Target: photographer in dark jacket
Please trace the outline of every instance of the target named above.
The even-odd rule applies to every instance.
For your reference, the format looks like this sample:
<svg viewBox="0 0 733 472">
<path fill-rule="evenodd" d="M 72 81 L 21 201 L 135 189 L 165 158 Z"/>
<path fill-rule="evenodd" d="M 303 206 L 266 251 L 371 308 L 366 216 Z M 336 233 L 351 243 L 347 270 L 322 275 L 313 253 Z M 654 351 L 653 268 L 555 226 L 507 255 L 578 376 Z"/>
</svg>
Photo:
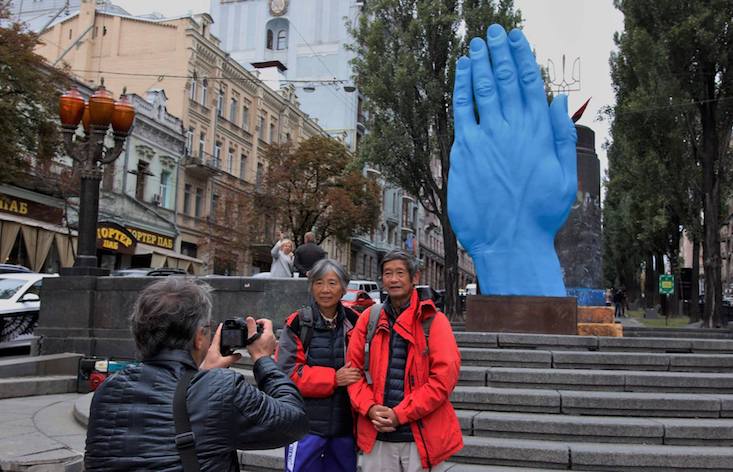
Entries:
<svg viewBox="0 0 733 472">
<path fill-rule="evenodd" d="M 304 243 L 297 248 L 294 253 L 294 264 L 295 272 L 299 272 L 299 277 L 307 277 L 308 273 L 319 260 L 326 258 L 327 253 L 319 246 L 315 242 L 315 236 L 313 232 L 307 232 L 304 236 Z"/>
<path fill-rule="evenodd" d="M 151 470 L 181 472 L 183 467 L 175 441 L 173 401 L 178 381 L 186 370 L 198 370 L 187 390 L 186 401 L 199 467 L 202 472 L 240 471 L 235 450 L 277 448 L 296 441 L 309 430 L 302 398 L 297 389 L 271 358 L 276 344 L 270 320 L 247 318 L 248 331 L 253 333 L 261 323 L 263 330 L 261 337 L 246 347 L 253 361 L 257 387 L 248 384 L 242 375 L 227 368 L 239 358 L 238 354 L 222 357 L 220 351 L 221 325 L 211 340 L 211 300 L 208 286 L 180 277 L 171 277 L 144 288 L 136 302 L 131 319 L 132 331 L 143 361 L 140 365 L 129 367 L 109 378 L 98 388 L 92 401 L 86 443 L 85 466 L 87 471 L 128 471 Z"/>
</svg>

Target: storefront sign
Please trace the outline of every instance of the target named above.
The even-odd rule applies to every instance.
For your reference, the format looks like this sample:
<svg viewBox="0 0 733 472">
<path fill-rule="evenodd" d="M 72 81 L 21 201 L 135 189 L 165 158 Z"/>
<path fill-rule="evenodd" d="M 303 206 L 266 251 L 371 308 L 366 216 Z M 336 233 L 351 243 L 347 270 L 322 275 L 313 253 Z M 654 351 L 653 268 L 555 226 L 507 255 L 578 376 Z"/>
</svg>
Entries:
<svg viewBox="0 0 733 472">
<path fill-rule="evenodd" d="M 63 209 L 54 207 L 24 199 L 4 194 L 0 194 L 0 212 L 3 212 L 34 219 L 58 225 L 62 225 Z"/>
<path fill-rule="evenodd" d="M 166 249 L 173 250 L 174 246 L 174 238 L 172 237 L 128 226 L 127 228 L 134 236 L 138 242 L 149 245 L 160 247 Z"/>
<path fill-rule="evenodd" d="M 115 223 L 107 222 L 100 222 L 97 227 L 97 247 L 103 249 L 125 254 L 134 254 L 135 246 L 137 242 L 134 235 L 125 228 Z"/>
</svg>

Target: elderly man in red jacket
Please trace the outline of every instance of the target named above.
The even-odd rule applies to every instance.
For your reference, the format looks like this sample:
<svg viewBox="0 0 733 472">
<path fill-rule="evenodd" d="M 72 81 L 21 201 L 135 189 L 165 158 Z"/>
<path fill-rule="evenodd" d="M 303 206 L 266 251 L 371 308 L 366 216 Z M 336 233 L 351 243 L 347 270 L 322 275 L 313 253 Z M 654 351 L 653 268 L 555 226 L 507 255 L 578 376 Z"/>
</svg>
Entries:
<svg viewBox="0 0 733 472">
<path fill-rule="evenodd" d="M 416 261 L 403 251 L 390 251 L 381 262 L 382 282 L 389 295 L 377 318 L 370 316 L 370 310 L 364 311 L 351 334 L 347 357 L 352 366 L 364 370 L 364 377 L 348 387 L 352 405 L 357 414 L 357 445 L 363 451 L 362 472 L 418 471 L 423 470 L 439 471 L 445 470 L 444 461 L 463 447 L 462 435 L 458 420 L 449 398 L 457 383 L 460 369 L 460 356 L 450 324 L 446 316 L 435 308 L 432 300 L 421 300 L 415 288 L 418 278 Z M 370 317 L 376 324 L 369 329 Z"/>
</svg>

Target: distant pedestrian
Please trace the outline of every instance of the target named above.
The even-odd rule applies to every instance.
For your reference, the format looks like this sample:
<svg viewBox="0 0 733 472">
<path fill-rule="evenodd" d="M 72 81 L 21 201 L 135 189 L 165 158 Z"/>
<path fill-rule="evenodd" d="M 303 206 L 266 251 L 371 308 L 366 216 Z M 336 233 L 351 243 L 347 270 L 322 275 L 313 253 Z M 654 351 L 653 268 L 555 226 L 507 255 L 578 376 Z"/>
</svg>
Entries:
<svg viewBox="0 0 733 472">
<path fill-rule="evenodd" d="M 304 236 L 304 244 L 300 246 L 295 250 L 294 257 L 294 266 L 295 270 L 299 275 L 299 277 L 307 277 L 308 273 L 317 261 L 325 258 L 327 254 L 322 248 L 315 243 L 315 236 L 313 232 L 307 232 Z"/>
<path fill-rule="evenodd" d="M 614 316 L 617 318 L 624 317 L 623 305 L 623 301 L 622 299 L 623 295 L 621 289 L 614 289 L 613 296 L 612 300 L 615 308 L 615 312 Z"/>
<path fill-rule="evenodd" d="M 273 247 L 271 251 L 272 261 L 270 272 L 271 277 L 291 278 L 293 273 L 293 262 L 294 258 L 293 251 L 293 244 L 291 240 L 284 237 L 283 233 L 281 231 L 279 240 Z"/>
</svg>

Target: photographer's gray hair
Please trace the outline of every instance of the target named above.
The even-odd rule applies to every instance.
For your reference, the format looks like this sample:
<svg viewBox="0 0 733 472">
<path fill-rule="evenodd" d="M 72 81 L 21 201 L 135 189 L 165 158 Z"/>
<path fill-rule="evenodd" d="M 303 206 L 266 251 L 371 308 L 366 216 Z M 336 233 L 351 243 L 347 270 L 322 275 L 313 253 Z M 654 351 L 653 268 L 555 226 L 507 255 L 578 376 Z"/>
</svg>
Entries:
<svg viewBox="0 0 733 472">
<path fill-rule="evenodd" d="M 339 262 L 333 259 L 327 259 L 322 259 L 316 262 L 308 274 L 309 287 L 311 287 L 316 281 L 321 279 L 330 272 L 335 273 L 339 280 L 343 291 L 346 292 L 350 278 Z"/>
<path fill-rule="evenodd" d="M 181 349 L 192 350 L 194 337 L 198 328 L 211 325 L 212 300 L 210 294 L 212 288 L 208 285 L 189 278 L 172 276 L 152 284 L 143 289 L 136 301 L 130 318 L 131 330 L 142 359 L 154 356 L 163 350 Z"/>
</svg>

